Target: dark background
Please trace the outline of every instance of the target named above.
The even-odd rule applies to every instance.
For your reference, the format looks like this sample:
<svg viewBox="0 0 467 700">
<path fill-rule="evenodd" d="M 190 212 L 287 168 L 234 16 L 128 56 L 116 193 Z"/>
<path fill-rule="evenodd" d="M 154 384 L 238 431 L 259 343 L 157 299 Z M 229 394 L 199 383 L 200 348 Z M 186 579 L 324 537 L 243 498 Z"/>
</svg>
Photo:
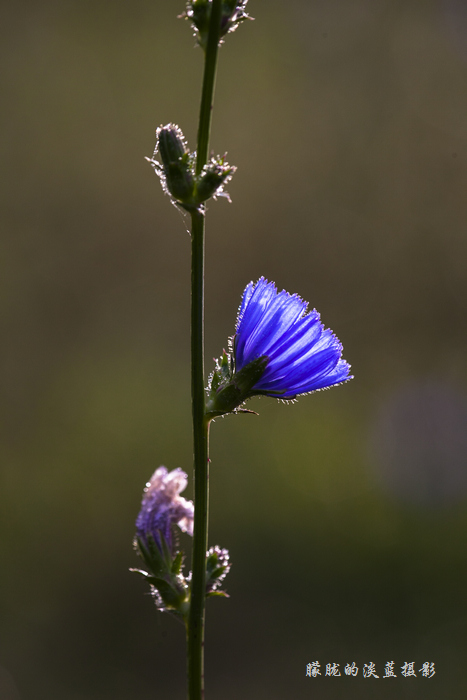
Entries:
<svg viewBox="0 0 467 700">
<path fill-rule="evenodd" d="M 208 211 L 206 267 L 206 371 L 226 345 L 245 284 L 263 275 L 310 301 L 341 340 L 356 378 L 347 385 L 304 398 L 291 407 L 265 398 L 249 404 L 261 414 L 219 420 L 211 430 L 211 543 L 230 548 L 233 567 L 226 584 L 230 600 L 209 600 L 206 639 L 207 700 L 382 698 L 463 699 L 467 695 L 466 644 L 467 419 L 466 376 L 467 236 L 467 13 L 463 2 L 428 0 L 250 0 L 249 9 L 254 18 L 231 36 L 221 50 L 211 146 L 239 168 L 229 188 L 234 203 L 212 202 Z M 203 61 L 187 23 L 177 19 L 184 2 L 134 0 L 130 2 L 19 0 L 1 5 L 1 360 L 2 404 L 0 527 L 1 569 L 0 700 L 183 700 L 185 689 L 184 630 L 173 618 L 157 614 L 142 582 L 127 571 L 138 563 L 131 547 L 143 485 L 159 464 L 192 472 L 189 377 L 189 239 L 186 220 L 170 205 L 144 155 L 152 155 L 157 125 L 176 121 L 194 147 Z M 398 679 L 305 678 L 306 664 L 317 659 L 321 664 L 374 661 L 380 677 L 386 661 L 394 660 Z M 399 670 L 404 661 L 436 662 L 434 678 L 402 678 Z"/>
</svg>

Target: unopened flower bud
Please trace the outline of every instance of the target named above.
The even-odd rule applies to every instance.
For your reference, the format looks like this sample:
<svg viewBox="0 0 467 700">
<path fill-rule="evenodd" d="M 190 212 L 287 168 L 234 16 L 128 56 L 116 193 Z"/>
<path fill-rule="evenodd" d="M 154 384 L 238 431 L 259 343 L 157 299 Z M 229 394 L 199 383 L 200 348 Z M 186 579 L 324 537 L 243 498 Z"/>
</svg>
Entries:
<svg viewBox="0 0 467 700">
<path fill-rule="evenodd" d="M 180 17 L 190 19 L 198 44 L 206 50 L 212 6 L 212 0 L 188 0 L 186 10 Z M 219 43 L 222 43 L 222 39 L 226 34 L 235 30 L 244 19 L 253 19 L 244 11 L 248 0 L 222 0 L 219 34 Z"/>
<path fill-rule="evenodd" d="M 217 545 L 208 549 L 206 561 L 206 593 L 207 597 L 215 595 L 229 597 L 227 593 L 218 589 L 229 572 L 231 567 L 228 550 Z"/>
<path fill-rule="evenodd" d="M 224 186 L 232 177 L 236 170 L 236 166 L 230 166 L 225 162 L 223 158 L 213 159 L 204 167 L 196 186 L 196 198 L 200 203 L 206 201 L 212 197 L 223 196 L 230 200 L 229 195 L 224 190 Z"/>
<path fill-rule="evenodd" d="M 195 183 L 193 169 L 193 157 L 188 148 L 181 129 L 176 124 L 170 124 L 159 127 L 156 132 L 157 143 L 153 158 L 147 160 L 152 164 L 160 178 L 164 191 L 170 195 L 174 201 L 190 211 L 196 207 L 193 197 Z M 161 163 L 154 159 L 158 153 L 163 163 Z"/>
</svg>

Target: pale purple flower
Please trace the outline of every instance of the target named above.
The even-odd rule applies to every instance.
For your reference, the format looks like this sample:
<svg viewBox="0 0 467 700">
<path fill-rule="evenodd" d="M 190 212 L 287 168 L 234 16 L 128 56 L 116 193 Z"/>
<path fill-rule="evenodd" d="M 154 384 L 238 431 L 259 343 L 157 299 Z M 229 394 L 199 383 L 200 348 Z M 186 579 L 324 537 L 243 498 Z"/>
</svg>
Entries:
<svg viewBox="0 0 467 700">
<path fill-rule="evenodd" d="M 188 477 L 179 467 L 169 472 L 163 465 L 156 470 L 145 488 L 140 511 L 136 521 L 136 535 L 146 546 L 148 536 L 152 537 L 160 548 L 161 542 L 160 538 L 161 533 L 172 550 L 172 525 L 176 524 L 183 531 L 193 536 L 194 504 L 179 495 L 187 486 Z"/>
</svg>

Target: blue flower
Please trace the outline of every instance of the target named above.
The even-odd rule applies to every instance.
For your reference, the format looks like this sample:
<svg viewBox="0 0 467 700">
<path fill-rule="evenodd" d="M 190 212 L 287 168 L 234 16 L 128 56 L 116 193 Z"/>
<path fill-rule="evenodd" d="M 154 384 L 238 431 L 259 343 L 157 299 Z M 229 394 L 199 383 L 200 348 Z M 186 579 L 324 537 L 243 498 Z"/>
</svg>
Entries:
<svg viewBox="0 0 467 700">
<path fill-rule="evenodd" d="M 252 392 L 289 399 L 350 380 L 350 366 L 342 357 L 342 345 L 330 329 L 325 329 L 316 310 L 307 313 L 307 303 L 296 294 L 292 295 L 285 291 L 278 293 L 275 284 L 262 277 L 256 284 L 252 282 L 245 289 L 237 320 L 234 348 L 235 369 L 237 373 L 261 356 L 267 358 L 267 365 L 261 377 L 252 388 Z"/>
<path fill-rule="evenodd" d="M 149 535 L 153 538 L 157 545 L 161 549 L 161 534 L 171 550 L 172 548 L 172 525 L 177 524 L 181 530 L 191 535 L 193 534 L 194 504 L 178 494 L 185 489 L 187 484 L 187 475 L 180 469 L 175 469 L 169 473 L 166 467 L 161 466 L 156 470 L 145 488 L 140 511 L 136 521 L 136 535 L 147 547 Z"/>
<path fill-rule="evenodd" d="M 225 353 L 217 363 L 210 382 L 206 413 L 213 417 L 236 411 L 245 400 L 255 395 L 263 395 L 283 399 L 293 399 L 297 396 L 333 386 L 351 379 L 350 366 L 342 357 L 342 345 L 335 335 L 320 322 L 320 316 L 316 309 L 307 313 L 307 304 L 297 294 L 291 295 L 285 291 L 278 293 L 275 284 L 262 277 L 255 285 L 252 281 L 245 289 L 238 315 L 235 334 L 232 340 L 232 355 Z"/>
</svg>

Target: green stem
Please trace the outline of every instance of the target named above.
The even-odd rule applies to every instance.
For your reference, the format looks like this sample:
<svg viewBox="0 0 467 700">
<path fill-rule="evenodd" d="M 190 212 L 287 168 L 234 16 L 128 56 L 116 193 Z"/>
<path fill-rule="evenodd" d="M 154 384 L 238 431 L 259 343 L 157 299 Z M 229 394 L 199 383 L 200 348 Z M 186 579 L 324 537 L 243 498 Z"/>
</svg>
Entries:
<svg viewBox="0 0 467 700">
<path fill-rule="evenodd" d="M 204 696 L 204 635 L 206 556 L 208 540 L 208 487 L 209 453 L 209 421 L 206 416 L 205 402 L 204 351 L 204 251 L 205 219 L 204 210 L 200 209 L 191 213 L 192 225 L 192 280 L 191 339 L 192 401 L 194 456 L 194 500 L 195 506 L 193 544 L 191 598 L 187 630 L 188 700 L 202 700 Z M 221 0 L 213 0 L 212 5 L 208 39 L 206 49 L 198 134 L 196 173 L 200 173 L 207 161 L 213 98 L 215 81 L 221 12 Z"/>
<path fill-rule="evenodd" d="M 216 73 L 220 23 L 222 4 L 221 0 L 212 0 L 212 5 L 209 30 L 205 56 L 205 65 L 201 101 L 198 134 L 196 170 L 196 174 L 199 174 L 207 161 L 214 90 Z"/>
</svg>

